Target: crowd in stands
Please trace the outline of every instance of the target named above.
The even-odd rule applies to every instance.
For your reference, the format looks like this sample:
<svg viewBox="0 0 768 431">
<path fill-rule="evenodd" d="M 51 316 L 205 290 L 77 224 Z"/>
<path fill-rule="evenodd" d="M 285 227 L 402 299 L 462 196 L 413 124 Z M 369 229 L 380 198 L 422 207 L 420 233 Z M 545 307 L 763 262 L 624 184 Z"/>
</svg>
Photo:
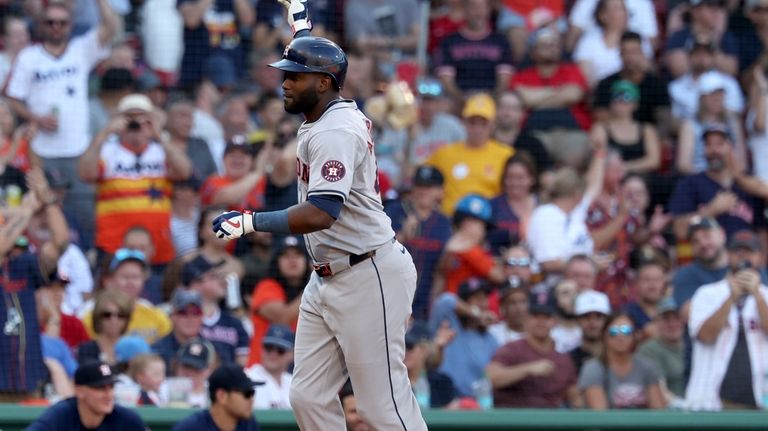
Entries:
<svg viewBox="0 0 768 431">
<path fill-rule="evenodd" d="M 350 61 L 342 96 L 353 99 L 372 121 L 382 203 L 398 239 L 413 254 L 419 277 L 405 344 L 405 361 L 416 397 L 423 408 L 746 409 L 767 408 L 768 397 L 768 51 L 768 0 L 443 0 L 430 2 L 426 67 L 419 73 L 420 0 L 312 0 L 313 33 L 340 42 Z M 297 202 L 296 133 L 302 120 L 283 111 L 280 71 L 270 68 L 292 36 L 277 0 L 10 1 L 0 5 L 2 28 L 0 123 L 0 268 L 3 302 L 0 306 L 0 403 L 71 397 L 77 365 L 97 360 L 117 367 L 116 399 L 124 405 L 208 406 L 207 378 L 220 364 L 239 364 L 252 380 L 266 383 L 256 388 L 254 409 L 289 409 L 293 347 L 302 291 L 314 268 L 300 236 L 255 233 L 229 243 L 217 239 L 210 228 L 212 219 L 226 209 L 267 211 L 284 208 Z M 347 387 L 341 393 L 349 425 L 366 429 Z"/>
</svg>

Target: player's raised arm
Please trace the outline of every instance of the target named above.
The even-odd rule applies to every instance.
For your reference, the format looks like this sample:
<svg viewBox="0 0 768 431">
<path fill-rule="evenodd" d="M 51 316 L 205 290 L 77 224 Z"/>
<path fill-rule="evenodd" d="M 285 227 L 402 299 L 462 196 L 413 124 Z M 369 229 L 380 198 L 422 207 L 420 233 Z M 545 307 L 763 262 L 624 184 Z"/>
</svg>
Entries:
<svg viewBox="0 0 768 431">
<path fill-rule="evenodd" d="M 295 38 L 309 36 L 312 26 L 309 16 L 308 0 L 278 0 L 281 4 L 285 6 L 288 11 L 287 18 L 288 22 L 291 26 Z"/>
</svg>

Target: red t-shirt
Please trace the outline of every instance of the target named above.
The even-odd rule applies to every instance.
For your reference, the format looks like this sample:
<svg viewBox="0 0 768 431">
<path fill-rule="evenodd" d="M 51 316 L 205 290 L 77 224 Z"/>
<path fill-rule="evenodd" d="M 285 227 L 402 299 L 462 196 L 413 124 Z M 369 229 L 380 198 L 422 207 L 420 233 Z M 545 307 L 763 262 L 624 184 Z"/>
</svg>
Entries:
<svg viewBox="0 0 768 431">
<path fill-rule="evenodd" d="M 533 349 L 526 338 L 506 344 L 499 348 L 491 360 L 504 366 L 515 366 L 542 359 L 548 359 L 554 363 L 554 372 L 548 377 L 528 377 L 504 388 L 494 390 L 494 407 L 529 408 L 560 408 L 566 399 L 566 392 L 568 388 L 575 385 L 577 381 L 577 377 L 574 365 L 567 354 L 559 353 L 552 349 L 549 353 L 543 354 Z"/>
<path fill-rule="evenodd" d="M 434 53 L 444 38 L 449 35 L 458 31 L 464 23 L 464 20 L 455 21 L 448 15 L 443 15 L 430 20 L 429 25 L 429 32 L 428 53 Z"/>
<path fill-rule="evenodd" d="M 259 309 L 264 305 L 271 302 L 277 301 L 285 303 L 287 299 L 283 288 L 275 279 L 266 279 L 259 282 L 254 289 L 251 305 L 251 319 L 253 327 L 253 335 L 250 341 L 250 350 L 247 366 L 260 363 L 260 359 L 262 347 L 262 341 L 266 333 L 271 322 L 259 313 Z M 297 325 L 297 319 L 290 323 L 294 333 Z"/>
<path fill-rule="evenodd" d="M 248 193 L 240 203 L 230 206 L 229 210 L 236 210 L 241 211 L 245 209 L 257 210 L 263 208 L 264 204 L 266 185 L 266 177 L 262 177 Z M 212 204 L 213 198 L 221 189 L 235 182 L 235 181 L 224 176 L 211 175 L 204 183 L 200 191 L 202 206 L 208 206 Z"/>
<path fill-rule="evenodd" d="M 541 76 L 535 67 L 526 68 L 515 74 L 511 79 L 509 85 L 510 89 L 515 89 L 520 86 L 537 88 L 546 87 L 561 87 L 567 85 L 576 85 L 582 88 L 586 93 L 589 87 L 587 82 L 578 65 L 567 63 L 561 63 L 558 68 L 552 76 L 547 78 Z M 570 106 L 570 111 L 576 122 L 583 130 L 589 130 L 591 126 L 591 119 L 585 102 L 586 96 L 582 101 Z"/>
<path fill-rule="evenodd" d="M 82 343 L 91 340 L 87 333 L 83 324 L 77 317 L 62 313 L 60 319 L 60 338 L 72 349 L 74 349 Z M 45 332 L 45 321 L 41 325 L 41 332 Z"/>
<path fill-rule="evenodd" d="M 473 277 L 486 278 L 495 265 L 492 255 L 480 246 L 475 246 L 462 253 L 455 254 L 452 267 L 446 271 L 445 278 L 445 287 L 444 291 L 456 294 L 459 286 L 468 279 Z"/>
</svg>

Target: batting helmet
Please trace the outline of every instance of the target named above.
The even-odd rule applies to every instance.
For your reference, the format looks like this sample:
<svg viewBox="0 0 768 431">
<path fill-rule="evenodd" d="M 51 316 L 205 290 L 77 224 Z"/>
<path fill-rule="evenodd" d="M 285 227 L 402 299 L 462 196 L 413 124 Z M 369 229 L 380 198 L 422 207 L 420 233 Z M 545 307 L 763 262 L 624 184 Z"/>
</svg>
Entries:
<svg viewBox="0 0 768 431">
<path fill-rule="evenodd" d="M 281 60 L 268 65 L 284 71 L 310 73 L 324 73 L 332 78 L 338 89 L 342 89 L 348 65 L 346 55 L 338 45 L 328 39 L 312 36 L 314 37 L 301 37 L 293 40 L 285 49 Z"/>
</svg>

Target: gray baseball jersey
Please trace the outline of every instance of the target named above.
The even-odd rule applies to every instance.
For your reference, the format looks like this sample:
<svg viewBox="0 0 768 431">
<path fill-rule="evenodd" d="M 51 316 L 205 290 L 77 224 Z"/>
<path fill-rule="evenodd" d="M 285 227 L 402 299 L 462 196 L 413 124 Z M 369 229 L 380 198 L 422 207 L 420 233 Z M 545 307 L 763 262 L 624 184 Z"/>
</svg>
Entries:
<svg viewBox="0 0 768 431">
<path fill-rule="evenodd" d="M 299 203 L 304 202 L 311 195 L 336 195 L 344 200 L 339 217 L 331 228 L 304 235 L 307 247 L 314 261 L 319 263 L 326 262 L 351 254 L 362 254 L 378 248 L 395 236 L 388 216 L 384 213 L 379 192 L 378 178 L 373 141 L 370 133 L 371 121 L 358 110 L 355 101 L 341 100 L 333 103 L 317 121 L 303 123 L 298 132 L 297 165 Z"/>
</svg>

